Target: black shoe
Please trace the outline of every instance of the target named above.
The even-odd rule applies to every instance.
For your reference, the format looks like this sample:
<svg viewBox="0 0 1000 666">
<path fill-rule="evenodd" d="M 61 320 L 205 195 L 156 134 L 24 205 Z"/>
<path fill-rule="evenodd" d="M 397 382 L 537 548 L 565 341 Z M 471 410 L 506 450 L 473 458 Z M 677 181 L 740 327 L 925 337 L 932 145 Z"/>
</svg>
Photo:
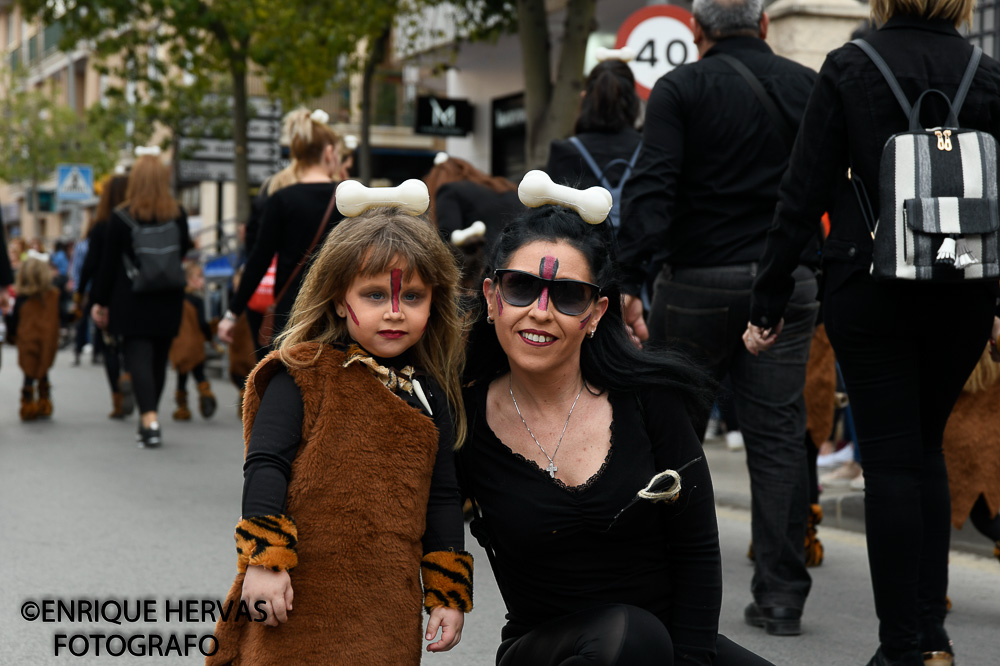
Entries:
<svg viewBox="0 0 1000 666">
<path fill-rule="evenodd" d="M 919 648 L 922 653 L 924 663 L 930 666 L 949 666 L 955 663 L 954 657 L 953 642 L 949 637 L 941 622 L 924 622 L 919 635 Z"/>
<path fill-rule="evenodd" d="M 140 426 L 138 435 L 140 448 L 154 448 L 159 447 L 162 443 L 161 431 L 158 423 L 154 423 L 150 428 Z"/>
<path fill-rule="evenodd" d="M 801 634 L 801 610 L 788 607 L 774 607 L 762 608 L 756 603 L 750 603 L 745 610 L 745 620 L 748 625 L 765 628 L 766 632 L 771 635 L 784 636 L 793 636 Z"/>
<path fill-rule="evenodd" d="M 889 659 L 883 652 L 880 647 L 868 663 L 867 666 L 924 666 L 924 660 L 920 653 L 916 651 L 909 652 L 898 659 Z"/>
</svg>

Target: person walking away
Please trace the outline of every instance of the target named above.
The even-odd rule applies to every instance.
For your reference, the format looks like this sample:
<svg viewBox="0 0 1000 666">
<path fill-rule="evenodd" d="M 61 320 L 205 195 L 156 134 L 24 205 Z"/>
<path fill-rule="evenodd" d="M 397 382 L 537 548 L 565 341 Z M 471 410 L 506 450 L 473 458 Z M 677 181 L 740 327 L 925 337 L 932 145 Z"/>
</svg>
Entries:
<svg viewBox="0 0 1000 666">
<path fill-rule="evenodd" d="M 53 411 L 48 373 L 53 364 L 59 341 L 60 313 L 60 296 L 58 288 L 53 285 L 53 272 L 48 255 L 30 249 L 28 255 L 19 268 L 16 283 L 16 298 L 8 334 L 16 341 L 18 352 L 18 363 L 24 376 L 20 412 L 20 418 L 24 421 L 50 417 Z M 36 381 L 38 390 L 36 400 L 35 393 Z"/>
<path fill-rule="evenodd" d="M 0 325 L 5 326 L 5 321 L 10 304 L 8 290 L 14 281 L 10 252 L 14 248 L 8 249 L 5 226 L 3 222 L 2 213 L 0 213 Z M 0 345 L 4 340 L 0 339 Z"/>
<path fill-rule="evenodd" d="M 173 414 L 173 420 L 186 421 L 192 419 L 188 403 L 187 382 L 189 374 L 193 374 L 197 385 L 199 412 L 203 418 L 208 419 L 216 412 L 217 402 L 205 373 L 206 352 L 205 347 L 213 338 L 211 329 L 205 317 L 204 290 L 204 277 L 202 267 L 194 260 L 185 263 L 185 272 L 188 284 L 185 296 L 181 325 L 177 337 L 173 340 L 170 351 L 170 361 L 177 373 L 177 388 L 175 392 L 176 409 Z"/>
<path fill-rule="evenodd" d="M 941 443 L 950 412 L 989 339 L 996 308 L 996 282 L 877 279 L 870 273 L 905 264 L 874 262 L 877 239 L 898 229 L 890 220 L 872 226 L 854 188 L 844 180 L 848 170 L 859 190 L 864 186 L 871 210 L 902 217 L 903 203 L 882 201 L 881 188 L 904 193 L 919 185 L 918 198 L 935 196 L 924 189 L 955 182 L 957 195 L 996 211 L 996 159 L 982 162 L 966 149 L 968 136 L 994 145 L 1000 134 L 1000 63 L 985 55 L 974 62 L 975 50 L 956 28 L 972 17 L 972 0 L 874 0 L 872 16 L 881 27 L 863 41 L 896 78 L 896 93 L 872 58 L 857 43 L 848 44 L 828 54 L 804 116 L 753 291 L 753 303 L 745 336 L 747 348 L 765 358 L 784 335 L 781 324 L 793 311 L 786 306 L 798 255 L 810 240 L 815 217 L 828 210 L 832 227 L 824 248 L 824 322 L 846 384 L 864 469 L 866 538 L 880 644 L 869 664 L 910 666 L 953 663 L 955 651 L 945 627 L 950 521 L 948 475 Z M 919 140 L 931 150 L 956 157 L 953 168 L 935 166 L 933 179 L 923 166 L 940 157 L 921 150 L 919 163 L 902 155 L 894 163 L 899 170 L 920 169 L 921 178 L 880 183 L 880 165 L 887 140 L 903 132 L 902 146 Z M 986 263 L 977 263 L 965 269 L 935 265 L 932 277 L 950 280 L 973 268 L 985 277 Z M 907 129 L 956 124 L 939 152 L 933 130 L 925 138 Z M 900 100 L 912 105 L 930 88 L 941 92 L 927 97 L 920 118 L 911 119 Z M 983 180 L 964 179 L 972 159 Z M 964 103 L 950 107 L 964 88 Z M 958 213 L 941 220 L 956 225 Z M 979 137 L 959 127 L 991 134 Z M 898 258 L 913 261 L 910 249 Z M 978 254 L 976 262 L 986 262 L 989 255 Z M 908 266 L 916 278 L 916 264 Z"/>
<path fill-rule="evenodd" d="M 85 231 L 86 245 L 86 254 L 77 282 L 74 300 L 90 318 L 90 293 L 104 259 L 107 240 L 108 223 L 115 208 L 125 200 L 128 177 L 124 175 L 114 175 L 104 184 L 96 211 Z M 96 348 L 99 340 L 103 349 L 102 356 L 106 375 L 111 392 L 112 410 L 109 414 L 110 419 L 123 419 L 133 413 L 135 405 L 131 376 L 123 367 L 121 341 L 107 330 L 96 330 L 94 343 Z"/>
<path fill-rule="evenodd" d="M 206 665 L 316 663 L 419 665 L 421 659 L 420 570 L 425 590 L 422 601 L 429 615 L 425 634 L 431 652 L 448 650 L 460 641 L 465 612 L 472 609 L 472 557 L 463 550 L 464 527 L 452 453 L 465 437 L 459 378 L 464 343 L 457 293 L 458 271 L 449 251 L 427 220 L 395 208 L 373 188 L 365 196 L 375 207 L 334 227 L 307 274 L 278 347 L 251 373 L 243 403 L 246 444 L 242 517 L 236 529 L 238 572 L 226 602 L 266 609 L 266 622 L 220 620 L 215 630 L 220 650 L 206 660 Z M 358 631 L 377 626 L 380 630 L 359 641 Z"/>
<path fill-rule="evenodd" d="M 752 538 L 755 556 L 751 589 L 754 601 L 744 610 L 745 621 L 774 635 L 798 635 L 801 631 L 801 615 L 812 583 L 803 557 L 807 517 L 806 413 L 803 395 L 806 365 L 817 309 L 815 271 L 822 209 L 811 220 L 813 247 L 796 256 L 793 294 L 779 355 L 756 357 L 745 351 L 741 339 L 750 308 L 749 293 L 778 198 L 778 186 L 815 78 L 814 71 L 774 54 L 764 40 L 769 25 L 760 0 L 696 0 L 693 6 L 695 40 L 702 60 L 673 70 L 655 83 L 644 120 L 643 145 L 636 168 L 624 191 L 624 214 L 619 235 L 626 293 L 638 294 L 648 260 L 664 265 L 656 279 L 649 320 L 649 344 L 655 347 L 670 345 L 684 349 L 719 379 L 729 373 L 745 446 L 752 493 Z M 627 297 L 626 319 L 642 339 L 641 302 Z M 704 433 L 708 413 L 695 422 L 695 432 Z"/>
<path fill-rule="evenodd" d="M 332 209 L 335 184 L 332 179 L 339 166 L 340 138 L 326 122 L 328 118 L 325 113 L 299 109 L 289 118 L 290 146 L 291 155 L 297 168 L 297 181 L 275 190 L 267 198 L 254 244 L 244 268 L 242 279 L 218 328 L 218 338 L 227 344 L 232 342 L 232 334 L 237 319 L 246 309 L 248 303 L 276 257 L 275 280 L 273 290 L 275 297 L 283 292 L 280 301 L 274 303 L 273 329 L 269 340 L 258 339 L 258 348 L 269 347 L 271 340 L 281 332 L 302 283 L 305 267 L 311 260 L 310 247 L 317 249 L 336 221 L 326 214 Z"/>
<path fill-rule="evenodd" d="M 123 339 L 122 345 L 126 366 L 132 372 L 133 386 L 140 413 L 138 439 L 141 447 L 154 448 L 162 445 L 162 434 L 157 412 L 166 377 L 169 349 L 180 327 L 186 281 L 181 260 L 193 246 L 189 234 L 186 213 L 169 192 L 170 170 L 159 160 L 159 149 L 141 149 L 129 176 L 125 202 L 114 210 L 108 225 L 104 257 L 91 295 L 94 301 L 92 316 L 96 325 Z"/>
</svg>

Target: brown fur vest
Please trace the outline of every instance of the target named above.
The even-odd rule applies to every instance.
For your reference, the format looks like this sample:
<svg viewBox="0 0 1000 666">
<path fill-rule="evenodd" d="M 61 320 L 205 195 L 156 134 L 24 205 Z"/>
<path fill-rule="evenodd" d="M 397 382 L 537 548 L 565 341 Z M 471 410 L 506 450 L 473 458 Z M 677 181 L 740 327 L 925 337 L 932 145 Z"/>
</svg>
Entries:
<svg viewBox="0 0 1000 666">
<path fill-rule="evenodd" d="M 197 366 L 206 361 L 205 344 L 206 340 L 198 320 L 198 313 L 196 307 L 186 299 L 183 303 L 181 323 L 178 335 L 174 338 L 169 353 L 170 362 L 179 373 L 189 373 Z"/>
<path fill-rule="evenodd" d="M 316 362 L 305 368 L 287 368 L 301 391 L 304 405 L 302 441 L 292 467 L 286 512 L 298 525 L 298 566 L 289 571 L 295 600 L 287 622 L 276 628 L 249 622 L 219 622 L 215 630 L 220 651 L 206 664 L 367 664 L 418 665 L 421 657 L 422 634 L 420 566 L 431 475 L 439 439 L 432 421 L 389 392 L 361 363 L 343 368 L 344 353 L 324 345 Z M 247 443 L 264 389 L 282 363 L 276 351 L 259 364 L 248 379 L 244 405 L 244 438 Z M 312 360 L 320 345 L 307 343 L 290 350 L 295 360 Z M 239 603 L 244 575 L 238 574 L 226 599 Z"/>
<path fill-rule="evenodd" d="M 60 316 L 59 303 L 59 290 L 53 287 L 38 295 L 26 299 L 20 309 L 16 334 L 18 353 L 18 363 L 25 375 L 34 379 L 42 379 L 53 365 L 59 342 Z"/>
<path fill-rule="evenodd" d="M 955 527 L 961 528 L 979 496 L 983 494 L 991 516 L 995 516 L 1000 510 L 1000 410 L 997 406 L 1000 401 L 1000 381 L 980 393 L 963 392 L 952 411 L 944 432 L 943 445 L 947 468 L 951 498 L 952 522 Z"/>
</svg>

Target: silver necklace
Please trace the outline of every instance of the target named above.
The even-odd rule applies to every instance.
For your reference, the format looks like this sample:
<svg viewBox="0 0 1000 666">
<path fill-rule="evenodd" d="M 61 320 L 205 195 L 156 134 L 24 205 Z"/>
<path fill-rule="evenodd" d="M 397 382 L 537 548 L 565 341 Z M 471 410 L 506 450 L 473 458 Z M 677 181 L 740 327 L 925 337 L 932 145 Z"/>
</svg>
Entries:
<svg viewBox="0 0 1000 666">
<path fill-rule="evenodd" d="M 543 454 L 548 459 L 549 463 L 545 471 L 549 473 L 550 477 L 554 478 L 558 468 L 555 464 L 554 461 L 562 442 L 572 414 L 586 384 L 584 383 L 574 401 L 569 411 L 561 434 L 552 456 L 549 456 L 537 439 L 528 425 L 520 411 L 515 397 L 512 391 L 512 377 L 509 373 L 508 380 L 508 390 L 516 411 L 522 422 L 533 440 Z"/>
</svg>

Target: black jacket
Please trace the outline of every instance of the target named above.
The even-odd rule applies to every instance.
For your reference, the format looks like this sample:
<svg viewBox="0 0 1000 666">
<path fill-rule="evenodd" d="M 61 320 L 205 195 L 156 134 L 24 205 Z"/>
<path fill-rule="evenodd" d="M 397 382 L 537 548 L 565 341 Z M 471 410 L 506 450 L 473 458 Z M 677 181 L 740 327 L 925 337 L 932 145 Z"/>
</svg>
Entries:
<svg viewBox="0 0 1000 666">
<path fill-rule="evenodd" d="M 908 121 L 881 73 L 857 46 L 845 45 L 828 54 L 804 115 L 788 170 L 781 183 L 779 202 L 754 289 L 751 322 L 768 328 L 779 322 L 794 285 L 790 277 L 798 254 L 813 228 L 814 220 L 826 210 L 830 213 L 831 233 L 824 247 L 823 260 L 828 282 L 827 292 L 855 271 L 870 271 L 872 239 L 847 176 L 848 166 L 862 179 L 874 210 L 879 211 L 878 188 L 879 162 L 884 144 L 893 134 L 908 130 Z M 928 88 L 936 88 L 953 98 L 972 54 L 972 47 L 947 20 L 896 16 L 866 39 L 886 61 L 911 103 Z M 1000 139 L 1000 63 L 984 55 L 959 116 L 960 127 L 983 130 Z M 937 95 L 926 98 L 921 120 L 929 127 L 941 124 L 945 118 L 945 104 Z"/>
<path fill-rule="evenodd" d="M 12 268 L 10 263 L 6 239 L 6 232 L 1 214 L 0 217 L 0 287 L 4 287 L 13 283 L 14 279 Z"/>
<path fill-rule="evenodd" d="M 486 227 L 486 242 L 491 243 L 505 227 L 525 211 L 525 207 L 521 203 L 515 190 L 499 193 L 485 186 L 468 181 L 456 181 L 439 186 L 435 196 L 435 212 L 438 229 L 447 242 L 453 231 L 467 228 L 477 221 L 482 221 Z"/>
<path fill-rule="evenodd" d="M 580 189 L 584 189 L 601 184 L 575 146 L 568 139 L 551 142 L 549 157 L 545 170 L 554 182 Z M 605 168 L 608 163 L 617 159 L 629 160 L 642 139 L 641 133 L 631 128 L 626 128 L 620 132 L 612 133 L 586 132 L 576 136 L 584 145 L 600 168 Z M 624 170 L 624 166 L 610 168 L 606 175 L 612 185 L 616 185 Z"/>
<path fill-rule="evenodd" d="M 788 162 L 789 150 L 767 112 L 746 81 L 716 54 L 724 53 L 735 57 L 756 75 L 788 124 L 797 129 L 816 76 L 812 70 L 773 53 L 761 38 L 733 37 L 718 42 L 697 62 L 682 66 L 659 78 L 651 93 L 644 122 L 643 145 L 636 167 L 623 192 L 624 208 L 619 236 L 626 291 L 635 294 L 644 278 L 642 268 L 650 258 L 676 266 L 717 266 L 756 262 L 764 248 L 766 235 L 773 217 L 780 181 Z M 818 240 L 819 215 L 811 223 Z"/>
</svg>

